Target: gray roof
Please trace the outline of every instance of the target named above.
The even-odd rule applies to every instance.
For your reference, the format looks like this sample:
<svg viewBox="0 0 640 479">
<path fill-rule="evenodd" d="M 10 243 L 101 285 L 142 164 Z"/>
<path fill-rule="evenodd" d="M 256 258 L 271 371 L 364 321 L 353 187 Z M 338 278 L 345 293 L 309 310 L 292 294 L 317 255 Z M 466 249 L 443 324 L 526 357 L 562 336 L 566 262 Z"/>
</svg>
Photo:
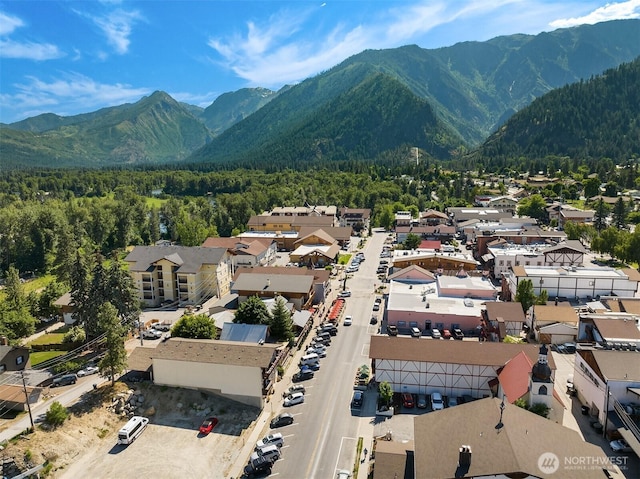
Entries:
<svg viewBox="0 0 640 479">
<path fill-rule="evenodd" d="M 584 442 L 577 432 L 507 402 L 501 415 L 501 400 L 497 398 L 488 398 L 418 416 L 415 419 L 415 476 L 421 479 L 490 476 L 504 476 L 515 473 L 523 473 L 528 477 L 551 478 L 605 478 L 602 469 L 609 462 L 605 452 L 598 446 Z M 541 455 L 552 451 L 559 459 L 559 470 L 546 473 L 537 466 Z M 602 466 L 578 468 L 565 464 L 565 458 L 586 458 L 601 461 Z M 467 471 L 459 467 L 459 450 L 463 445 L 471 447 L 471 461 Z M 499 421 L 503 424 L 502 428 L 496 428 Z M 433 459 L 437 451 L 437 460 Z"/>
<path fill-rule="evenodd" d="M 580 253 L 586 254 L 587 252 L 582 243 L 578 240 L 568 240 L 560 243 L 554 246 L 548 248 L 544 250 L 544 254 L 554 251 L 565 249 L 570 249 Z"/>
<path fill-rule="evenodd" d="M 150 269 L 152 265 L 160 260 L 165 259 L 172 262 L 178 266 L 177 271 L 180 273 L 196 273 L 201 268 L 203 264 L 219 264 L 224 256 L 228 252 L 226 248 L 191 247 L 177 246 L 136 246 L 134 249 L 124 260 L 130 264 L 130 270 L 140 272 L 146 271 Z"/>
<path fill-rule="evenodd" d="M 276 351 L 282 345 L 278 344 L 258 344 L 227 341 L 198 339 L 173 338 L 159 344 L 152 356 L 153 360 L 160 359 L 178 361 L 253 367 L 267 368 L 271 363 Z"/>
<path fill-rule="evenodd" d="M 310 292 L 314 283 L 314 276 L 307 276 L 279 274 L 269 275 L 254 273 L 242 273 L 237 278 L 231 288 L 233 292 L 244 291 L 250 291 L 255 292 L 262 291 L 277 292 L 285 296 L 289 293 L 300 293 L 305 294 Z"/>
<path fill-rule="evenodd" d="M 640 354 L 636 352 L 608 350 L 593 350 L 592 353 L 595 360 L 600 371 L 606 379 L 611 380 L 634 381 L 640 381 Z"/>
<path fill-rule="evenodd" d="M 226 323 L 223 328 L 220 336 L 220 340 L 229 341 L 251 343 L 258 343 L 266 340 L 268 328 L 266 325 L 240 324 L 241 323 Z"/>
</svg>

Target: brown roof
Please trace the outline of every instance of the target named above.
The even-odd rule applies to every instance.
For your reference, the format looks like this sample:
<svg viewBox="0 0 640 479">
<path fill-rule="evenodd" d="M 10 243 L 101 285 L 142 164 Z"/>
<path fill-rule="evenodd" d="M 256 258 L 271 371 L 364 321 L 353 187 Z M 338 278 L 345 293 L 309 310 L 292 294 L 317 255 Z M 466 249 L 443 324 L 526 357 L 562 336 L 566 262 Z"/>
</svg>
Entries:
<svg viewBox="0 0 640 479">
<path fill-rule="evenodd" d="M 594 318 L 593 322 L 602 336 L 606 340 L 633 340 L 635 341 L 640 340 L 640 331 L 634 321 L 617 318 L 611 318 L 607 319 L 603 318 Z"/>
<path fill-rule="evenodd" d="M 525 270 L 524 266 L 512 266 L 512 270 L 515 276 L 518 277 L 527 277 L 527 274 Z"/>
<path fill-rule="evenodd" d="M 148 371 L 152 364 L 152 356 L 156 349 L 155 347 L 153 348 L 138 346 L 131 352 L 127 359 L 127 367 L 129 370 L 140 371 Z"/>
<path fill-rule="evenodd" d="M 535 319 L 536 323 L 541 323 L 560 322 L 569 323 L 574 325 L 578 323 L 578 316 L 574 308 L 568 305 L 558 304 L 557 306 L 553 304 L 547 305 L 535 305 L 534 308 Z"/>
<path fill-rule="evenodd" d="M 509 403 L 504 403 L 504 410 L 501 414 L 501 400 L 497 398 L 486 398 L 443 410 L 417 416 L 414 421 L 415 429 L 415 476 L 420 479 L 488 476 L 524 473 L 524 477 L 576 479 L 591 478 L 602 479 L 606 477 L 600 468 L 565 466 L 565 458 L 588 458 L 601 461 L 602 465 L 609 464 L 606 454 L 599 446 L 584 442 L 577 432 Z M 559 470 L 546 473 L 537 466 L 541 455 L 552 451 L 559 459 Z M 459 469 L 459 448 L 465 444 L 471 448 L 471 460 L 468 470 Z M 495 428 L 502 418 L 502 428 Z"/>
<path fill-rule="evenodd" d="M 308 276 L 313 276 L 314 280 L 314 283 L 326 283 L 329 279 L 330 275 L 330 271 L 323 269 L 314 269 L 290 267 L 263 267 L 257 266 L 255 267 L 241 267 L 237 268 L 233 281 L 235 282 L 242 273 L 246 273 L 272 275 L 285 275 Z"/>
<path fill-rule="evenodd" d="M 497 321 L 499 317 L 506 321 L 525 322 L 525 316 L 520 302 L 487 302 L 486 307 L 488 319 L 491 321 Z"/>
<path fill-rule="evenodd" d="M 592 354 L 602 375 L 609 380 L 640 381 L 640 354 L 632 351 L 600 350 L 585 351 Z"/>
<path fill-rule="evenodd" d="M 532 362 L 537 362 L 539 350 L 538 346 L 526 343 L 520 344 L 514 344 L 494 342 L 458 341 L 442 341 L 396 336 L 371 336 L 369 358 L 374 359 L 381 359 L 441 363 L 500 366 L 504 365 L 523 350 Z M 547 359 L 552 370 L 556 368 L 551 355 Z"/>
<path fill-rule="evenodd" d="M 322 240 L 327 244 L 332 244 L 337 240 L 333 237 L 323 229 L 313 228 L 307 228 L 309 231 L 303 236 L 300 232 L 297 239 L 294 244 L 302 243 L 306 239 L 312 236 L 314 236 Z"/>
<path fill-rule="evenodd" d="M 629 280 L 634 281 L 640 281 L 640 272 L 637 270 L 633 268 L 622 268 L 621 271 L 626 274 Z"/>
<path fill-rule="evenodd" d="M 257 255 L 265 251 L 275 240 L 268 238 L 251 238 L 251 239 L 232 237 L 210 237 L 205 240 L 201 246 L 205 247 L 220 248 L 226 248 L 231 251 Z"/>
<path fill-rule="evenodd" d="M 414 479 L 414 441 L 401 442 L 380 440 L 376 442 L 374 478 L 379 479 L 393 478 L 400 479 Z"/>
<path fill-rule="evenodd" d="M 320 228 L 313 226 L 305 226 L 300 228 L 298 235 L 298 238 L 302 238 L 318 230 L 322 231 L 333 239 L 340 241 L 350 240 L 351 235 L 353 231 L 352 227 L 326 226 Z"/>
<path fill-rule="evenodd" d="M 26 404 L 24 391 L 24 387 L 21 385 L 7 384 L 3 384 L 0 388 L 0 401 L 5 402 L 19 403 Z M 27 386 L 26 387 L 27 392 L 30 397 L 36 391 L 39 395 L 42 391 L 42 388 Z"/>
<path fill-rule="evenodd" d="M 152 355 L 153 360 L 159 359 L 192 362 L 266 368 L 270 365 L 276 350 L 281 344 L 263 344 L 243 343 L 228 341 L 197 339 L 172 338 L 167 341 L 159 344 Z"/>
<path fill-rule="evenodd" d="M 621 308 L 619 311 L 626 312 L 632 314 L 640 314 L 640 298 L 619 298 L 618 303 Z M 609 304 L 613 301 L 609 300 L 608 302 Z"/>
</svg>

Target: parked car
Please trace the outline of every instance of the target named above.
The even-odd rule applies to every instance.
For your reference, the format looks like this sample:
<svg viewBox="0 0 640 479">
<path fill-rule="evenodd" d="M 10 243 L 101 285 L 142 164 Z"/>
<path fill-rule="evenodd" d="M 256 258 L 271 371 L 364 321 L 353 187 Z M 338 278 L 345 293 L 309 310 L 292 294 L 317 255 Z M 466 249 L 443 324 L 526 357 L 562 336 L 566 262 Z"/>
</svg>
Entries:
<svg viewBox="0 0 640 479">
<path fill-rule="evenodd" d="M 280 458 L 281 454 L 280 449 L 275 445 L 268 445 L 253 452 L 250 457 L 250 462 L 254 461 L 260 457 L 264 457 L 272 462 L 274 462 Z"/>
<path fill-rule="evenodd" d="M 380 297 L 376 297 L 374 301 L 375 304 L 381 304 L 382 302 L 382 298 Z"/>
<path fill-rule="evenodd" d="M 374 324 L 374 325 L 378 323 L 378 318 L 376 316 L 372 316 L 370 320 L 370 324 Z"/>
<path fill-rule="evenodd" d="M 452 332 L 454 339 L 458 340 L 462 340 L 464 336 L 464 335 L 461 329 L 457 328 L 453 328 L 453 334 Z"/>
<path fill-rule="evenodd" d="M 290 395 L 286 398 L 285 399 L 283 403 L 283 406 L 288 407 L 299 404 L 302 404 L 304 401 L 304 394 L 299 392 L 297 392 Z"/>
<path fill-rule="evenodd" d="M 336 479 L 349 479 L 352 477 L 351 473 L 347 470 L 341 469 L 343 470 L 338 470 L 337 473 Z"/>
<path fill-rule="evenodd" d="M 271 474 L 273 462 L 270 458 L 264 457 L 259 457 L 250 462 L 244 469 L 244 474 L 249 477 L 253 477 L 259 474 Z"/>
<path fill-rule="evenodd" d="M 323 348 L 315 347 L 312 346 L 306 350 L 306 354 L 317 354 L 319 358 L 327 357 L 326 356 L 326 350 L 323 346 Z"/>
<path fill-rule="evenodd" d="M 387 332 L 389 336 L 396 336 L 398 335 L 398 331 L 397 326 L 393 325 L 388 325 L 387 328 Z"/>
<path fill-rule="evenodd" d="M 281 448 L 284 444 L 284 439 L 281 433 L 274 433 L 268 435 L 264 437 L 256 443 L 255 450 L 261 449 L 269 445 L 275 445 Z"/>
<path fill-rule="evenodd" d="M 451 334 L 449 330 L 448 329 L 444 329 L 442 333 L 442 337 L 445 339 L 449 339 L 451 338 Z"/>
<path fill-rule="evenodd" d="M 418 395 L 417 403 L 417 407 L 421 409 L 423 409 L 427 408 L 427 400 L 426 395 L 422 394 Z"/>
<path fill-rule="evenodd" d="M 99 368 L 95 366 L 86 366 L 86 367 L 78 371 L 77 374 L 78 377 L 82 377 L 94 374 L 96 374 L 99 372 Z"/>
<path fill-rule="evenodd" d="M 458 404 L 458 400 L 456 396 L 450 396 L 448 397 L 447 406 L 450 407 L 457 406 Z"/>
<path fill-rule="evenodd" d="M 402 393 L 402 405 L 406 408 L 414 408 L 414 402 L 412 394 L 408 393 Z"/>
<path fill-rule="evenodd" d="M 321 344 L 325 346 L 329 346 L 331 344 L 331 340 L 330 337 L 325 337 L 316 335 L 312 340 L 312 346 L 315 346 L 315 344 Z"/>
<path fill-rule="evenodd" d="M 567 354 L 572 354 L 576 352 L 576 344 L 572 342 L 567 342 L 562 344 L 564 351 Z"/>
<path fill-rule="evenodd" d="M 171 330 L 171 324 L 165 323 L 157 323 L 153 324 L 153 329 L 160 331 L 166 332 Z"/>
<path fill-rule="evenodd" d="M 361 408 L 361 407 L 363 403 L 363 392 L 359 390 L 355 390 L 353 395 L 351 403 L 351 407 L 354 408 Z"/>
<path fill-rule="evenodd" d="M 351 292 L 349 291 L 343 291 L 340 293 L 340 297 L 347 298 L 345 297 L 349 297 L 351 296 Z"/>
<path fill-rule="evenodd" d="M 295 384 L 295 382 L 299 382 L 311 379 L 314 377 L 314 372 L 310 370 L 302 370 L 297 373 L 293 375 L 292 380 Z"/>
<path fill-rule="evenodd" d="M 296 392 L 300 392 L 304 394 L 306 391 L 304 386 L 302 385 L 292 385 L 294 386 L 290 386 L 283 394 L 283 397 L 285 397 Z"/>
<path fill-rule="evenodd" d="M 346 326 L 351 326 L 352 324 L 352 316 L 348 315 L 346 316 L 345 316 L 343 324 Z"/>
<path fill-rule="evenodd" d="M 411 336 L 413 337 L 417 337 L 417 338 L 421 337 L 422 333 L 420 329 L 416 327 L 412 327 L 411 330 Z"/>
<path fill-rule="evenodd" d="M 632 449 L 630 445 L 623 439 L 619 439 L 610 442 L 610 446 L 613 451 L 618 453 L 623 452 L 632 452 Z"/>
<path fill-rule="evenodd" d="M 435 392 L 431 394 L 431 408 L 433 411 L 440 410 L 444 409 L 444 404 L 442 396 L 439 392 Z"/>
<path fill-rule="evenodd" d="M 163 333 L 157 330 L 153 329 L 148 329 L 144 331 L 143 330 L 142 335 L 143 339 L 159 339 L 162 337 Z"/>
<path fill-rule="evenodd" d="M 441 339 L 442 337 L 442 335 L 439 329 L 435 328 L 433 329 L 432 330 L 432 338 L 435 339 Z"/>
<path fill-rule="evenodd" d="M 209 417 L 203 421 L 199 428 L 199 432 L 202 434 L 206 435 L 210 433 L 218 423 L 218 419 L 215 417 Z"/>
<path fill-rule="evenodd" d="M 77 376 L 74 374 L 67 374 L 53 380 L 51 387 L 56 387 L 69 385 L 74 384 L 77 382 Z"/>
<path fill-rule="evenodd" d="M 295 421 L 292 415 L 288 413 L 282 413 L 271 420 L 270 425 L 271 428 L 277 428 L 292 424 Z"/>
<path fill-rule="evenodd" d="M 373 307 L 373 311 L 377 312 L 378 311 L 380 310 L 380 304 L 378 303 L 374 303 Z"/>
</svg>

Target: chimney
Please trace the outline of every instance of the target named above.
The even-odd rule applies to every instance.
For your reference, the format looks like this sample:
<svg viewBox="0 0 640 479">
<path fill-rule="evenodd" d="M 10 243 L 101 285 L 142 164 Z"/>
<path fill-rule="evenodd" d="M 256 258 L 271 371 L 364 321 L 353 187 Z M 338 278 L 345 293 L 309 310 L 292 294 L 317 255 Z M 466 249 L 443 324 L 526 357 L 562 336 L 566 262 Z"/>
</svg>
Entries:
<svg viewBox="0 0 640 479">
<path fill-rule="evenodd" d="M 4 336 L 0 336 L 0 345 L 7 346 L 9 345 L 8 339 L 7 337 L 3 335 Z"/>
<path fill-rule="evenodd" d="M 459 450 L 459 466 L 462 467 L 469 467 L 471 464 L 471 458 L 472 454 L 471 447 L 468 445 L 462 445 Z"/>
</svg>

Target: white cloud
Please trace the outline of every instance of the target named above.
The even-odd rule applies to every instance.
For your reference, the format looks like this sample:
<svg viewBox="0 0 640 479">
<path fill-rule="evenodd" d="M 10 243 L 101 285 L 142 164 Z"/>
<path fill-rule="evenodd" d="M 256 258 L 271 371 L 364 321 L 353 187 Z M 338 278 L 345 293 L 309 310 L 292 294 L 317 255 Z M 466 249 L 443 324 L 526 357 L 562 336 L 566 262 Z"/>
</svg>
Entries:
<svg viewBox="0 0 640 479">
<path fill-rule="evenodd" d="M 0 101 L 7 110 L 19 111 L 23 114 L 32 115 L 56 109 L 59 114 L 67 114 L 61 108 L 74 114 L 79 111 L 92 111 L 99 108 L 137 101 L 143 96 L 152 92 L 148 88 L 133 88 L 129 85 L 117 83 L 113 84 L 100 83 L 84 75 L 71 72 L 59 78 L 48 81 L 32 76 L 26 78 L 27 82 L 13 85 L 17 93 L 0 95 Z"/>
<path fill-rule="evenodd" d="M 10 40 L 0 40 L 0 58 L 7 58 L 37 60 L 49 60 L 63 57 L 65 54 L 59 50 L 57 46 L 50 44 L 42 44 L 30 42 L 23 42 L 21 43 Z"/>
<path fill-rule="evenodd" d="M 25 59 L 38 61 L 59 58 L 65 55 L 55 45 L 46 43 L 40 43 L 28 41 L 17 41 L 7 37 L 17 29 L 26 25 L 20 18 L 0 12 L 0 36 L 8 38 L 0 39 L 0 58 Z"/>
<path fill-rule="evenodd" d="M 119 8 L 101 16 L 93 15 L 75 10 L 79 15 L 90 18 L 106 37 L 108 42 L 118 54 L 123 54 L 127 53 L 130 45 L 130 37 L 132 33 L 133 27 L 136 23 L 145 20 L 141 13 L 136 10 L 127 11 Z"/>
<path fill-rule="evenodd" d="M 11 34 L 16 28 L 24 26 L 24 22 L 20 18 L 12 16 L 2 12 L 0 12 L 0 36 L 5 36 Z"/>
<path fill-rule="evenodd" d="M 591 24 L 618 19 L 631 19 L 640 18 L 640 0 L 629 0 L 625 2 L 613 3 L 608 3 L 602 7 L 598 8 L 587 14 L 580 17 L 563 18 L 552 21 L 550 25 L 555 28 L 564 28 L 571 27 L 583 24 Z"/>
</svg>

